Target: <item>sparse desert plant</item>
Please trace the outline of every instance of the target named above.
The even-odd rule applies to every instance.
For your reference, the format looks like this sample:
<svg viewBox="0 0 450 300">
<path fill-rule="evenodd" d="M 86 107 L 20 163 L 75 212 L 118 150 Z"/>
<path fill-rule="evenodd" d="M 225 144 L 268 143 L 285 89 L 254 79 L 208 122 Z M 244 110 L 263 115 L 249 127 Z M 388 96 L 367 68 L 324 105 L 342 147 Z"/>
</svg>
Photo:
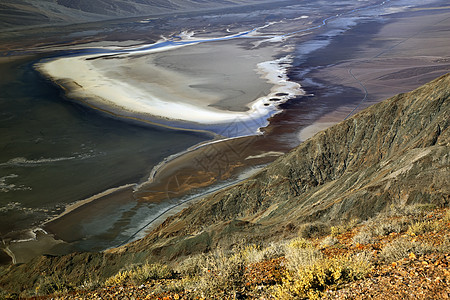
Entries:
<svg viewBox="0 0 450 300">
<path fill-rule="evenodd" d="M 447 209 L 443 219 L 444 222 L 450 222 L 450 209 Z"/>
<path fill-rule="evenodd" d="M 380 260 L 385 261 L 383 262 L 389 263 L 397 261 L 402 259 L 408 257 L 411 253 L 417 256 L 423 255 L 437 250 L 436 248 L 428 244 L 422 243 L 415 241 L 411 241 L 404 237 L 402 237 L 393 241 L 385 246 L 382 250 L 380 254 Z"/>
<path fill-rule="evenodd" d="M 299 238 L 291 241 L 290 243 L 286 244 L 285 257 L 287 261 L 287 268 L 290 270 L 296 270 L 305 266 L 312 265 L 317 261 L 323 258 L 322 254 L 319 250 L 314 247 L 312 243 L 303 239 Z"/>
<path fill-rule="evenodd" d="M 392 204 L 389 210 L 384 213 L 385 216 L 390 217 L 410 217 L 414 218 L 419 217 L 424 215 L 428 212 L 432 210 L 436 207 L 435 205 L 430 203 L 427 204 L 421 203 L 417 204 L 407 205 L 405 206 Z"/>
<path fill-rule="evenodd" d="M 337 238 L 331 235 L 330 235 L 326 237 L 320 242 L 320 247 L 323 248 L 329 247 L 334 245 L 338 243 L 340 241 Z"/>
<path fill-rule="evenodd" d="M 340 225 L 335 226 L 331 226 L 330 231 L 330 232 L 332 236 L 336 236 L 346 232 L 353 228 L 358 224 L 358 220 L 356 219 L 352 219 L 346 223 L 344 223 Z"/>
<path fill-rule="evenodd" d="M 368 228 L 364 228 L 354 236 L 352 240 L 354 244 L 358 244 L 365 245 L 369 244 L 373 242 L 373 237 L 372 230 L 371 232 Z"/>
<path fill-rule="evenodd" d="M 240 249 L 234 249 L 240 251 L 241 251 L 247 263 L 255 263 L 280 257 L 284 256 L 285 251 L 284 243 L 277 242 L 279 243 L 271 242 L 268 246 L 264 247 L 255 245 L 254 244 L 246 246 Z"/>
<path fill-rule="evenodd" d="M 82 284 L 79 288 L 82 290 L 87 290 L 85 291 L 93 290 L 101 286 L 101 282 L 99 278 L 96 276 L 89 274 L 87 278 L 85 278 Z"/>
<path fill-rule="evenodd" d="M 446 235 L 442 241 L 442 242 L 438 247 L 438 251 L 441 253 L 449 253 L 450 251 L 450 236 Z"/>
<path fill-rule="evenodd" d="M 66 293 L 70 291 L 74 290 L 74 287 L 68 282 L 63 278 L 56 276 L 44 276 L 39 279 L 39 282 L 35 289 L 36 296 L 37 295 L 45 295 L 62 293 Z"/>
<path fill-rule="evenodd" d="M 252 244 L 248 245 L 245 245 L 239 249 L 235 249 L 235 251 L 240 251 L 243 257 L 247 262 L 251 262 L 253 263 L 258 262 L 264 260 L 264 256 L 263 251 L 265 249 L 258 245 Z"/>
<path fill-rule="evenodd" d="M 0 299 L 9 300 L 14 300 L 22 298 L 18 295 L 20 294 L 7 292 L 5 291 L 0 289 Z M 31 295 L 27 295 L 30 296 L 26 298 L 31 298 Z"/>
<path fill-rule="evenodd" d="M 298 235 L 303 238 L 308 238 L 321 237 L 326 235 L 330 233 L 330 227 L 325 224 L 326 223 L 318 222 L 315 222 L 311 223 L 301 224 L 298 230 Z"/>
<path fill-rule="evenodd" d="M 146 282 L 150 280 L 161 279 L 168 279 L 174 277 L 174 272 L 171 268 L 166 265 L 158 264 L 159 263 L 153 264 L 145 263 L 145 264 L 130 271 L 129 272 L 129 277 L 132 282 L 136 284 L 141 284 Z"/>
<path fill-rule="evenodd" d="M 422 222 L 417 222 L 409 226 L 407 233 L 411 235 L 421 235 L 428 232 L 434 231 L 439 229 L 439 223 L 434 221 L 420 221 Z"/>
<path fill-rule="evenodd" d="M 282 284 L 277 287 L 273 296 L 277 299 L 319 299 L 324 291 L 330 287 L 338 286 L 345 283 L 362 278 L 370 271 L 371 265 L 367 255 L 360 255 L 346 258 L 318 259 L 312 263 L 287 272 Z"/>
<path fill-rule="evenodd" d="M 245 257 L 241 251 L 237 250 L 230 252 L 226 252 L 223 250 L 219 249 L 211 253 L 204 256 L 203 267 L 201 267 L 201 272 L 198 277 L 193 279 L 196 289 L 200 297 L 220 299 L 234 297 L 243 286 L 245 269 L 247 262 Z"/>
<path fill-rule="evenodd" d="M 128 279 L 129 281 L 129 271 L 119 271 L 118 273 L 112 276 L 107 279 L 106 280 L 104 285 L 106 286 L 110 286 L 123 285 Z"/>
<path fill-rule="evenodd" d="M 139 284 L 144 283 L 150 280 L 157 279 L 164 279 L 173 278 L 175 274 L 173 270 L 166 265 L 158 264 L 153 264 L 145 263 L 144 265 L 138 266 L 133 266 L 129 267 L 129 270 L 124 270 L 120 271 L 115 275 L 108 278 L 105 282 L 105 286 L 123 285 L 128 282 L 131 282 L 135 284 Z"/>
<path fill-rule="evenodd" d="M 392 233 L 399 233 L 404 231 L 408 228 L 409 222 L 410 221 L 406 218 L 402 218 L 398 219 L 379 219 L 371 226 L 369 227 L 373 230 L 372 231 L 375 236 L 384 236 L 388 235 Z"/>
<path fill-rule="evenodd" d="M 285 244 L 281 242 L 271 242 L 267 247 L 263 248 L 261 252 L 262 260 L 268 260 L 281 257 L 285 255 Z"/>
<path fill-rule="evenodd" d="M 177 269 L 177 270 L 181 275 L 183 277 L 195 277 L 200 275 L 202 271 L 206 266 L 205 265 L 206 258 L 205 254 L 199 254 L 187 258 L 182 261 L 179 265 Z"/>
<path fill-rule="evenodd" d="M 289 241 L 288 241 L 285 247 L 287 249 L 301 249 L 310 248 L 314 248 L 314 245 L 309 240 L 302 238 L 295 238 Z"/>
</svg>

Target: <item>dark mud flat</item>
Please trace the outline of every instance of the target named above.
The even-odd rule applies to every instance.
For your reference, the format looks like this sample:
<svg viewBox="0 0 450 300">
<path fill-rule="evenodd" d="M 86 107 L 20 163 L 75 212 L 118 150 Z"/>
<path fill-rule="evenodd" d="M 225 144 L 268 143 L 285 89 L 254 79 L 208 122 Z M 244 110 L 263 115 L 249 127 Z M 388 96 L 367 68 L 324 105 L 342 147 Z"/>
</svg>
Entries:
<svg viewBox="0 0 450 300">
<path fill-rule="evenodd" d="M 450 12 L 445 6 L 438 8 L 442 3 L 438 1 L 432 6 L 424 6 L 383 17 L 380 21 L 360 24 L 344 34 L 333 39 L 329 46 L 312 53 L 302 64 L 307 66 L 308 72 L 299 75 L 294 71 L 293 78 L 303 78 L 305 90 L 310 86 L 325 90 L 336 85 L 359 90 L 360 99 L 352 103 L 357 108 L 354 113 L 370 105 L 400 93 L 407 92 L 440 76 L 450 71 L 448 51 L 448 40 L 445 33 L 450 25 Z"/>
<path fill-rule="evenodd" d="M 129 124 L 102 114 L 64 99 L 59 90 L 44 79 L 34 70 L 32 64 L 39 56 L 20 58 L 3 58 L 0 64 L 0 73 L 5 74 L 0 81 L 1 94 L 0 99 L 0 174 L 1 182 L 0 207 L 0 233 L 4 238 L 7 233 L 15 232 L 34 227 L 46 219 L 61 212 L 67 204 L 89 197 L 107 189 L 137 182 L 149 172 L 153 166 L 166 157 L 209 138 L 200 134 Z"/>
</svg>

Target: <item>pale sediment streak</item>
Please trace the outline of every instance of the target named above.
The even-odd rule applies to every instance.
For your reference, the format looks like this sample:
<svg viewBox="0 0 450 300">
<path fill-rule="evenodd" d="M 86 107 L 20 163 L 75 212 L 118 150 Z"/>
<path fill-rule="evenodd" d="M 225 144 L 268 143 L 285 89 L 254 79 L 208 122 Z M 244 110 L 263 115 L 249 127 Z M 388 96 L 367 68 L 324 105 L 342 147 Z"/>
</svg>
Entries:
<svg viewBox="0 0 450 300">
<path fill-rule="evenodd" d="M 66 206 L 64 212 L 53 218 L 47 220 L 42 224 L 44 225 L 65 215 L 84 205 L 116 192 L 128 189 L 128 188 L 132 188 L 136 186 L 136 184 L 127 184 L 125 185 L 109 189 L 105 191 L 103 191 L 97 194 L 85 199 L 77 201 Z"/>
<path fill-rule="evenodd" d="M 48 234 L 44 229 L 40 228 L 36 228 L 28 230 L 27 230 L 23 232 L 24 235 L 28 235 L 29 237 L 10 241 L 10 243 L 17 243 L 33 241 L 37 240 L 37 233 L 40 232 L 43 234 L 47 235 Z"/>
<path fill-rule="evenodd" d="M 81 154 L 77 154 L 73 156 L 64 157 L 48 158 L 44 158 L 42 157 L 38 159 L 28 159 L 24 157 L 19 157 L 13 158 L 3 163 L 0 163 L 0 167 L 7 167 L 11 166 L 18 167 L 34 167 L 39 166 L 44 164 L 48 164 L 60 162 L 65 161 L 80 159 L 86 159 L 90 158 L 94 156 L 94 154 L 90 153 L 85 153 Z"/>
<path fill-rule="evenodd" d="M 2 192 L 6 193 L 12 191 L 17 191 L 32 190 L 30 189 L 32 188 L 21 185 L 17 185 L 12 183 L 7 183 L 12 179 L 14 179 L 20 177 L 16 174 L 9 174 L 0 178 L 0 192 Z M 1 212 L 3 208 L 0 207 L 0 212 Z M 15 203 L 17 202 L 12 202 Z M 8 203 L 11 204 L 13 203 Z"/>
</svg>

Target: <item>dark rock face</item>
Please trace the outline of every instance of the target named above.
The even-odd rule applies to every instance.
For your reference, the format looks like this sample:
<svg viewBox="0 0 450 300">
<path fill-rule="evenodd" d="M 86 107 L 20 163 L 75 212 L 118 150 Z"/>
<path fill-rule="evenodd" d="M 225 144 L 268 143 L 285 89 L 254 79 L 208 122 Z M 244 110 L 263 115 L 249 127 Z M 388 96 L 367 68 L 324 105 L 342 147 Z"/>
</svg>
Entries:
<svg viewBox="0 0 450 300">
<path fill-rule="evenodd" d="M 416 203 L 432 203 L 439 206 L 449 205 L 450 195 L 450 141 L 449 134 L 450 106 L 450 75 L 448 74 L 412 92 L 399 95 L 371 107 L 349 119 L 317 134 L 286 155 L 280 158 L 260 173 L 244 182 L 205 199 L 168 220 L 146 238 L 127 247 L 135 251 L 143 251 L 157 244 L 161 247 L 172 247 L 172 236 L 190 238 L 202 232 L 210 232 L 212 247 L 225 242 L 218 239 L 234 219 L 250 223 L 239 233 L 249 239 L 270 239 L 288 226 L 314 221 L 331 222 L 353 218 L 367 219 L 391 205 L 404 205 Z"/>
</svg>

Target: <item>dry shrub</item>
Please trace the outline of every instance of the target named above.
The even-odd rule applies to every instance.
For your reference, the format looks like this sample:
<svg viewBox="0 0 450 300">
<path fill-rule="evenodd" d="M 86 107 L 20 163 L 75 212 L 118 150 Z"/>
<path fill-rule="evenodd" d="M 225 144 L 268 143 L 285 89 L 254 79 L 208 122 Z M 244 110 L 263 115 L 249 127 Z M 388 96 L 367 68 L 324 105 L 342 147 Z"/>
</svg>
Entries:
<svg viewBox="0 0 450 300">
<path fill-rule="evenodd" d="M 336 226 L 331 226 L 330 231 L 330 232 L 332 236 L 336 236 L 346 232 L 350 230 L 355 227 L 358 223 L 359 221 L 356 219 L 352 219 L 346 223 Z"/>
<path fill-rule="evenodd" d="M 392 233 L 398 233 L 403 232 L 407 229 L 409 224 L 409 220 L 406 218 L 402 218 L 398 219 L 390 219 L 392 220 L 384 219 L 380 219 L 378 220 L 370 227 L 372 231 L 375 236 L 384 236 L 388 235 Z"/>
<path fill-rule="evenodd" d="M 177 269 L 177 270 L 181 275 L 183 278 L 188 277 L 195 277 L 200 276 L 200 275 L 205 267 L 206 255 L 204 254 L 197 254 L 199 255 L 192 256 L 185 259 L 180 263 Z"/>
<path fill-rule="evenodd" d="M 167 279 L 174 278 L 175 273 L 171 268 L 166 265 L 158 264 L 149 264 L 147 263 L 130 271 L 130 277 L 131 281 L 135 284 L 141 284 L 146 282 L 150 280 Z"/>
<path fill-rule="evenodd" d="M 288 243 L 284 246 L 286 250 L 291 249 L 297 249 L 314 248 L 314 246 L 311 241 L 300 237 L 301 238 L 295 238 L 287 242 Z"/>
<path fill-rule="evenodd" d="M 261 262 L 266 261 L 272 259 L 281 257 L 285 255 L 285 250 L 284 243 L 270 243 L 267 247 L 263 247 L 255 245 L 248 245 L 236 251 L 240 251 L 244 258 L 248 264 Z"/>
<path fill-rule="evenodd" d="M 316 257 L 312 259 L 303 260 L 304 265 L 298 264 L 296 269 L 291 269 L 287 272 L 282 285 L 277 286 L 273 296 L 277 299 L 295 299 L 300 298 L 319 299 L 327 288 L 338 286 L 354 280 L 362 278 L 369 272 L 371 267 L 369 255 L 361 254 L 352 257 L 344 258 L 332 258 L 334 259 Z M 307 249 L 298 249 L 302 251 Z"/>
<path fill-rule="evenodd" d="M 102 282 L 97 275 L 93 274 L 88 274 L 87 278 L 85 278 L 81 286 L 80 287 L 81 290 L 89 291 L 94 290 L 102 286 Z"/>
<path fill-rule="evenodd" d="M 415 218 L 423 216 L 428 212 L 436 208 L 436 206 L 432 204 L 413 204 L 411 205 L 402 206 L 400 205 L 391 205 L 389 211 L 383 213 L 384 216 L 389 217 L 406 217 Z"/>
<path fill-rule="evenodd" d="M 310 238 L 321 237 L 326 235 L 330 233 L 330 227 L 324 223 L 320 222 L 314 222 L 312 223 L 308 223 L 300 225 L 298 232 L 298 235 L 303 238 Z"/>
<path fill-rule="evenodd" d="M 254 246 L 250 246 L 243 249 L 236 249 L 233 251 L 226 251 L 219 249 L 211 253 L 199 255 L 189 258 L 182 262 L 178 270 L 185 279 L 184 286 L 187 289 L 192 291 L 194 295 L 204 298 L 213 299 L 221 299 L 232 298 L 236 296 L 242 288 L 244 283 L 244 274 L 247 263 L 246 252 L 251 252 Z"/>
<path fill-rule="evenodd" d="M 406 238 L 400 238 L 393 241 L 385 246 L 382 250 L 380 254 L 380 260 L 389 263 L 397 261 L 407 257 L 412 253 L 417 256 L 423 255 L 429 253 L 436 251 L 435 247 L 427 244 L 414 241 L 411 241 Z"/>
<path fill-rule="evenodd" d="M 352 240 L 354 244 L 358 244 L 365 245 L 369 244 L 373 242 L 373 235 L 371 231 L 366 228 L 364 228 L 354 236 Z"/>
<path fill-rule="evenodd" d="M 116 286 L 125 284 L 125 282 L 129 280 L 129 271 L 119 271 L 118 273 L 108 278 L 105 282 L 105 286 Z"/>
<path fill-rule="evenodd" d="M 434 221 L 424 221 L 420 222 L 417 222 L 409 226 L 407 233 L 411 235 L 421 235 L 425 233 L 430 232 L 437 230 L 439 230 L 439 223 Z"/>
<path fill-rule="evenodd" d="M 447 209 L 443 219 L 444 222 L 450 222 L 450 209 Z"/>
<path fill-rule="evenodd" d="M 48 276 L 40 277 L 39 282 L 36 287 L 35 290 L 35 294 L 38 295 L 42 295 L 57 294 L 66 293 L 75 289 L 75 287 L 68 281 L 63 278 L 59 277 L 55 275 L 56 276 Z"/>
<path fill-rule="evenodd" d="M 222 250 L 216 250 L 215 252 L 205 256 L 205 264 L 200 279 L 198 287 L 202 297 L 224 299 L 222 298 L 234 297 L 243 286 L 245 268 L 246 266 L 246 259 L 241 251 L 236 251 L 228 254 Z"/>
<path fill-rule="evenodd" d="M 320 247 L 323 248 L 330 247 L 337 244 L 340 241 L 335 237 L 330 235 L 326 237 L 320 242 Z"/>
<path fill-rule="evenodd" d="M 119 271 L 116 275 L 112 276 L 105 281 L 105 286 L 112 286 L 123 285 L 130 282 L 136 284 L 141 284 L 146 282 L 150 280 L 162 279 L 166 279 L 173 278 L 175 274 L 173 270 L 166 265 L 158 264 L 153 264 L 145 263 L 144 265 L 138 266 L 133 266 L 128 270 Z"/>
<path fill-rule="evenodd" d="M 376 218 L 367 221 L 365 225 L 353 238 L 353 244 L 360 244 L 364 245 L 368 244 L 373 243 L 375 237 L 384 236 L 388 235 L 392 233 L 398 233 L 403 232 L 407 230 L 409 223 L 409 219 L 405 218 L 390 219 L 381 215 Z"/>
</svg>

